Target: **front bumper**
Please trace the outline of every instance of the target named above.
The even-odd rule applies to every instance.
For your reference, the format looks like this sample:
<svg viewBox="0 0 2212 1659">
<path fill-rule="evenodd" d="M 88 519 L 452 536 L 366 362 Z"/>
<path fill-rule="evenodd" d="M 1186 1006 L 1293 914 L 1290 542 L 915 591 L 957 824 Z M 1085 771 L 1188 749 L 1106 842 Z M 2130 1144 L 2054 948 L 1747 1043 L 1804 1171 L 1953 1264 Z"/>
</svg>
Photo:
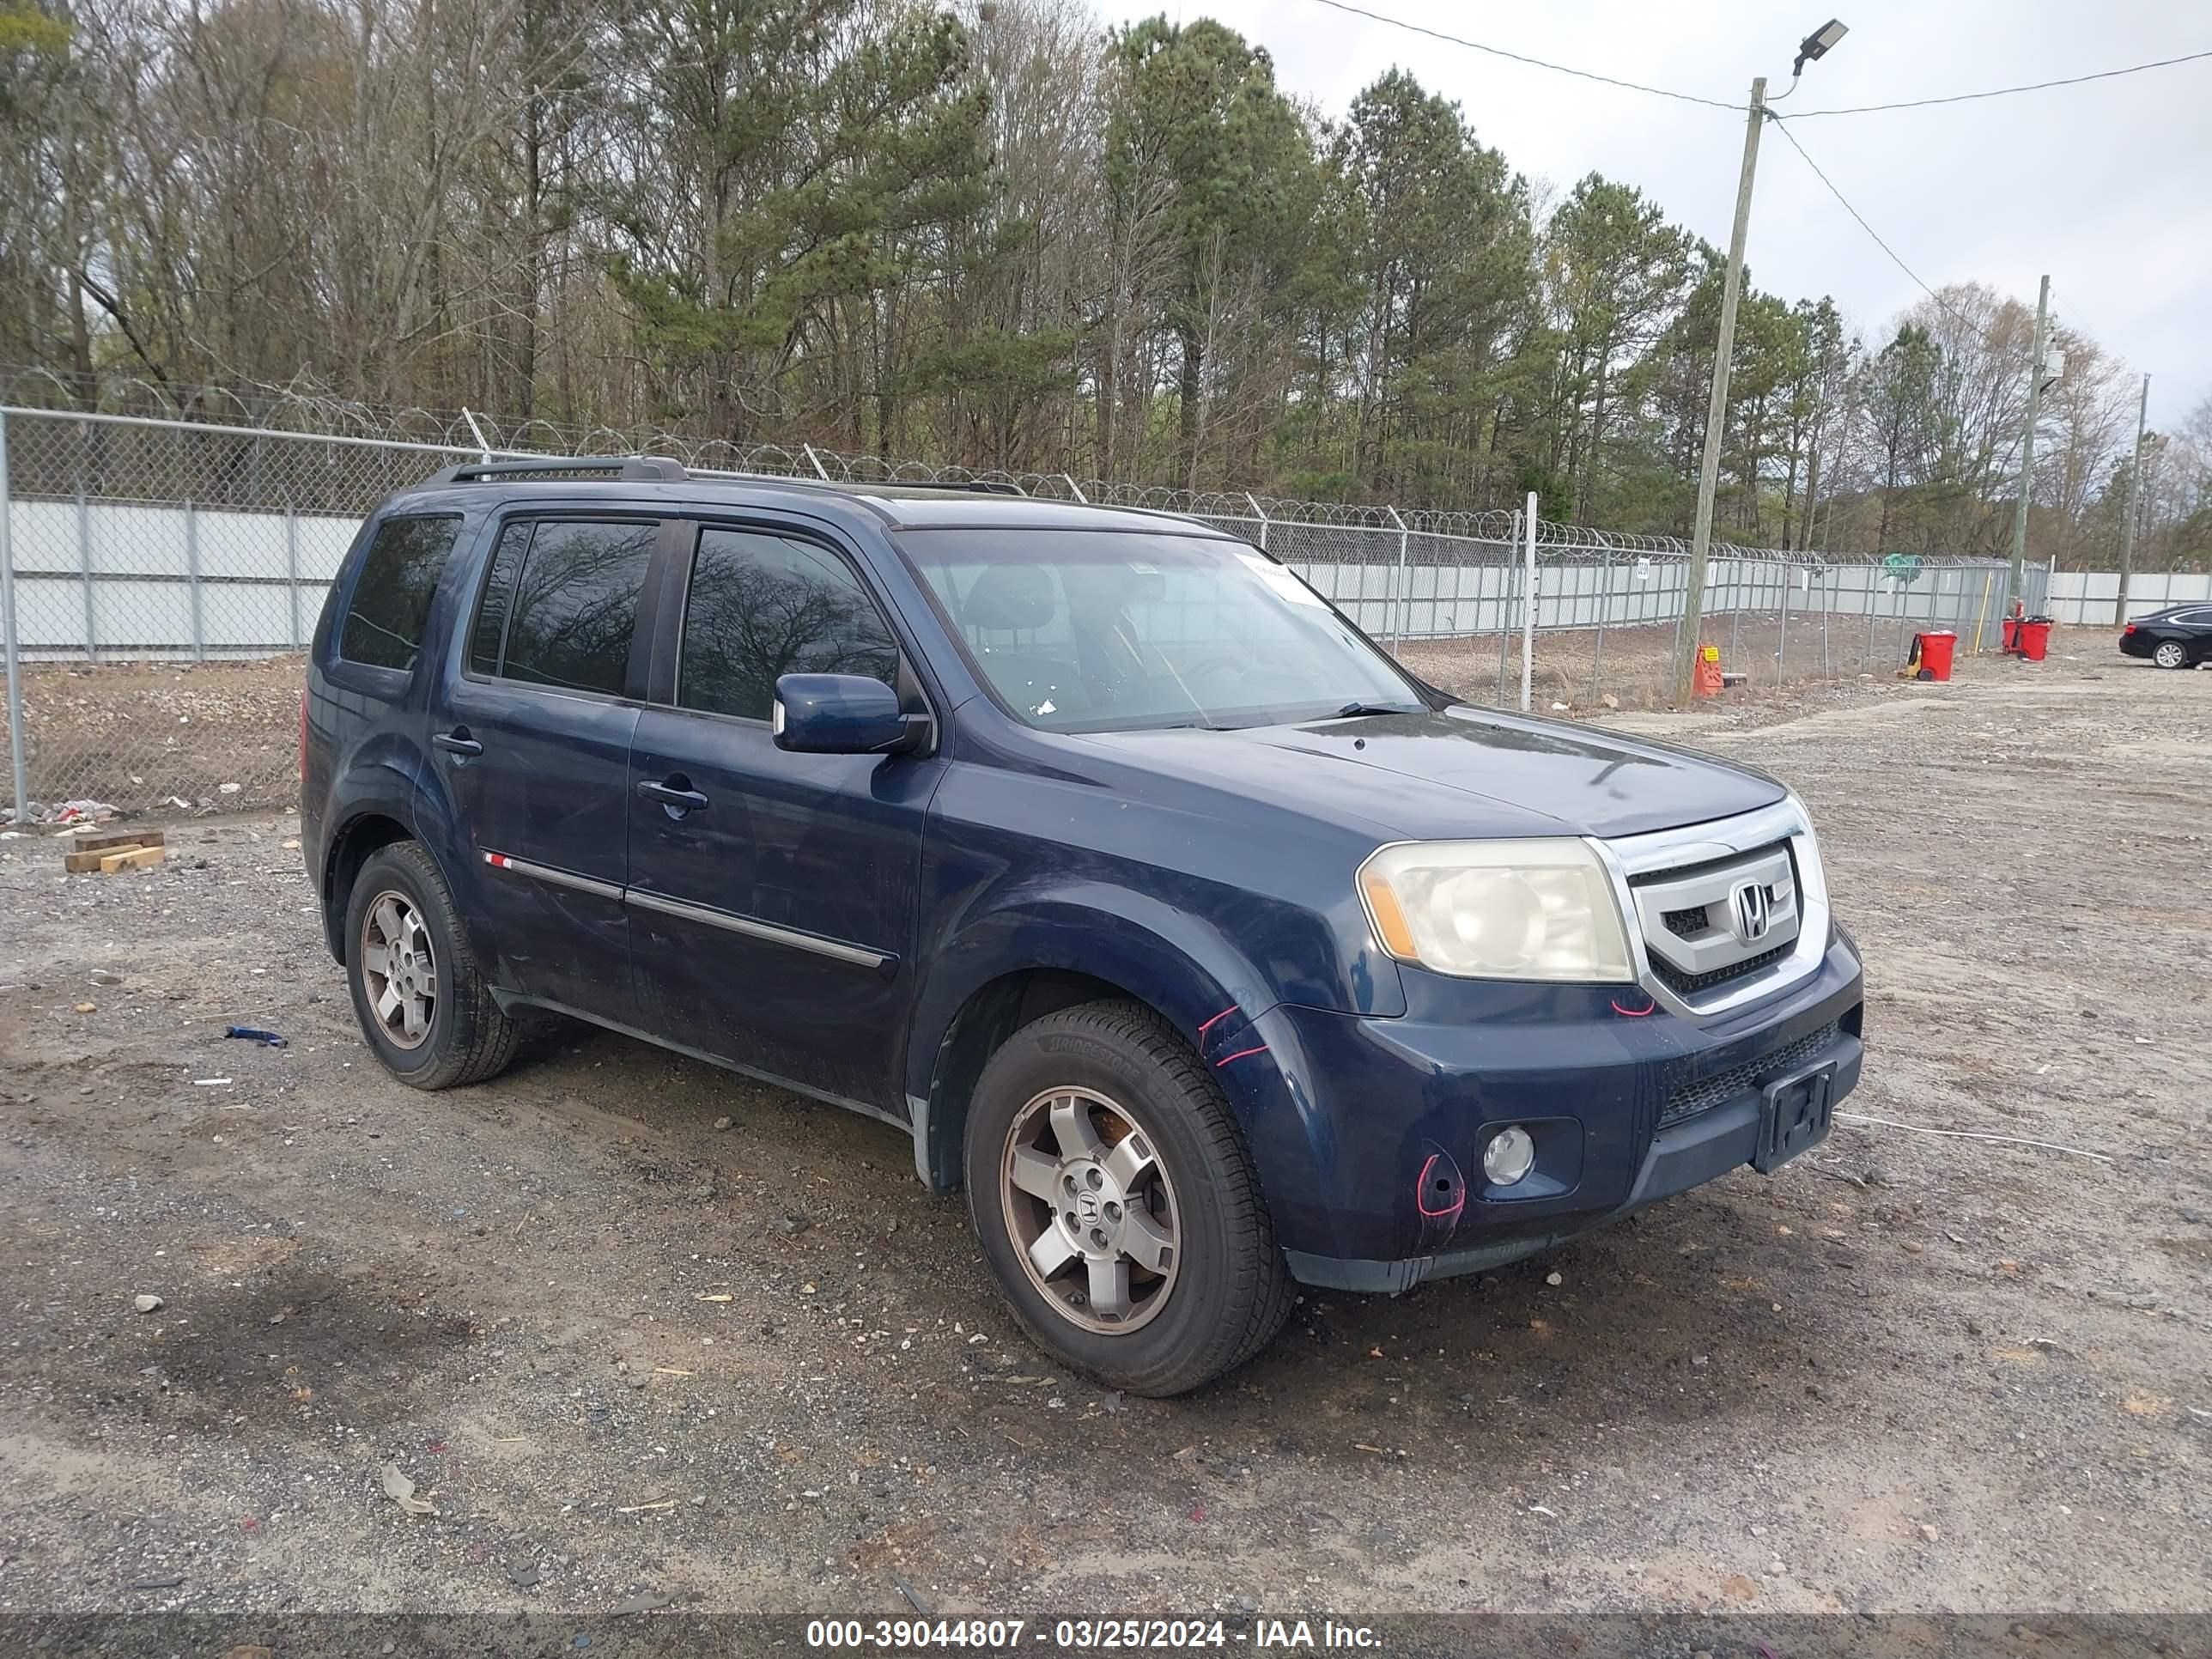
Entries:
<svg viewBox="0 0 2212 1659">
<path fill-rule="evenodd" d="M 1255 1023 L 1285 1080 L 1281 1106 L 1247 1121 L 1278 1234 L 1294 1275 L 1307 1285 L 1364 1291 L 1399 1291 L 1427 1279 L 1480 1270 L 1530 1255 L 1750 1162 L 1759 1146 L 1762 1089 L 1775 1078 L 1832 1064 L 1832 1104 L 1857 1084 L 1862 1065 L 1863 970 L 1849 936 L 1837 933 L 1815 972 L 1774 995 L 1710 1018 L 1684 1018 L 1636 994 L 1585 987 L 1480 986 L 1408 973 L 1408 1013 L 1401 1018 L 1366 1018 L 1279 1006 Z M 1486 1186 L 1480 1152 L 1493 1131 L 1511 1122 L 1528 1126 L 1538 1148 L 1533 1176 L 1510 1189 Z"/>
</svg>

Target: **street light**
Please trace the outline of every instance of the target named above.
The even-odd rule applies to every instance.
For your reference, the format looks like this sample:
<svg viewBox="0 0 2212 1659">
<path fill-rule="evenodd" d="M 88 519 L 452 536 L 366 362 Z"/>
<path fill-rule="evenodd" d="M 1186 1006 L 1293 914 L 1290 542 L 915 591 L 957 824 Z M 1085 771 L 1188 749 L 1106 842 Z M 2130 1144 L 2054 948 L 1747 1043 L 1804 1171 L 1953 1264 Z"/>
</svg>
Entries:
<svg viewBox="0 0 2212 1659">
<path fill-rule="evenodd" d="M 1820 59 L 1849 33 L 1848 27 L 1838 20 L 1832 20 L 1802 40 L 1793 66 L 1793 82 L 1800 76 L 1806 63 Z"/>
<path fill-rule="evenodd" d="M 1703 453 L 1677 670 L 1676 702 L 1686 704 L 1692 694 L 1721 448 L 1725 422 L 1731 358 L 1760 130 L 1766 117 L 1765 77 L 1753 82 L 1739 187 L 1727 264 Z M 1801 41 L 1790 90 L 1794 90 L 1805 63 L 1825 56 L 1848 32 L 1846 26 L 1833 18 Z"/>
</svg>

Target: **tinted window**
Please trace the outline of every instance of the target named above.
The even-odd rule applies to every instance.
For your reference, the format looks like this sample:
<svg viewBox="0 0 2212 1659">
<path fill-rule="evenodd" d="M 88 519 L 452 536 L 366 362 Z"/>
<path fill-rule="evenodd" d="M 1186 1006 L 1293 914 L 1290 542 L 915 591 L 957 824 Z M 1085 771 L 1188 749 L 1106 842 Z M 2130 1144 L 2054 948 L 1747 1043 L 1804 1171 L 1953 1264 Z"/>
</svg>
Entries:
<svg viewBox="0 0 2212 1659">
<path fill-rule="evenodd" d="M 651 524 L 543 522 L 537 525 L 514 590 L 500 673 L 510 678 L 578 690 L 623 694 L 641 590 L 658 526 Z"/>
<path fill-rule="evenodd" d="M 834 553 L 801 540 L 762 533 L 708 528 L 700 533 L 684 618 L 677 700 L 684 707 L 766 720 L 771 714 L 776 679 L 786 672 L 863 674 L 896 685 L 898 651 L 893 637 L 856 577 Z"/>
<path fill-rule="evenodd" d="M 471 638 L 470 667 L 474 672 L 498 674 L 507 616 L 517 576 L 531 539 L 533 525 L 526 521 L 508 525 L 501 533 L 489 564 Z"/>
<path fill-rule="evenodd" d="M 432 599 L 459 528 L 459 518 L 389 518 L 380 525 L 365 556 L 339 637 L 339 656 L 350 662 L 410 672 L 417 658 Z"/>
</svg>

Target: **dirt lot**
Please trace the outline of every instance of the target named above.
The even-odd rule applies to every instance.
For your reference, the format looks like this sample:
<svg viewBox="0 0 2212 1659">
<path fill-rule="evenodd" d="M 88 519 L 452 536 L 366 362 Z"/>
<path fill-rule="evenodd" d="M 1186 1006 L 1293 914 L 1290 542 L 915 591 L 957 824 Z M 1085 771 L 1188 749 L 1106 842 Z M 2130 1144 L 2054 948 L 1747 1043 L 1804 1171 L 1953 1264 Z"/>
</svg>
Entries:
<svg viewBox="0 0 2212 1659">
<path fill-rule="evenodd" d="M 1845 1109 L 1918 1125 L 2051 1139 L 2114 1160 L 1854 1123 L 1771 1181 L 1745 1171 L 1531 1264 L 1395 1299 L 1310 1297 L 1272 1351 L 1211 1392 L 1171 1403 L 1115 1398 L 1056 1370 L 1013 1334 L 971 1243 L 962 1204 L 925 1196 L 894 1132 L 613 1036 L 557 1027 L 490 1085 L 428 1097 L 386 1079 L 359 1043 L 282 817 L 182 823 L 158 873 L 64 878 L 47 842 L 0 843 L 0 1609 L 606 1609 L 647 1595 L 720 1609 L 905 1614 L 902 1583 L 935 1611 L 1334 1609 L 2202 1610 L 2212 1606 L 2212 1146 L 2207 799 L 2212 799 L 2212 679 L 2097 658 L 1971 665 L 1954 686 L 1844 685 L 1781 706 L 1623 719 L 1775 769 L 1815 808 L 1840 908 L 1869 957 L 1869 1079 Z M 405 1470 L 438 1512 L 413 1517 L 380 1484 L 384 1464 Z M 222 1040 L 230 1020 L 287 1033 L 283 1051 Z"/>
<path fill-rule="evenodd" d="M 298 708 L 305 659 L 290 656 L 251 661 L 137 662 L 94 665 L 26 664 L 21 675 L 28 785 L 33 799 L 46 806 L 79 798 L 100 801 L 132 813 L 228 812 L 254 807 L 289 807 L 296 804 Z M 5 758 L 9 742 L 0 728 L 0 758 Z"/>
<path fill-rule="evenodd" d="M 1766 699 L 1776 689 L 1805 688 L 1829 682 L 1853 684 L 1862 673 L 1886 680 L 1904 663 L 1919 624 L 1894 617 L 1816 616 L 1746 613 L 1707 619 L 1701 638 L 1721 651 L 1723 671 L 1746 676 L 1745 684 L 1730 693 L 1734 702 Z M 1534 636 L 1531 677 L 1532 699 L 1539 713 L 1563 702 L 1573 714 L 1604 709 L 1607 695 L 1623 710 L 1662 709 L 1672 701 L 1677 670 L 1675 624 L 1670 623 L 1592 629 L 1549 629 Z M 1516 632 L 1501 643 L 1497 635 L 1406 641 L 1397 653 L 1409 667 L 1431 682 L 1484 702 L 1516 702 L 1519 687 L 1521 639 Z M 2072 629 L 2084 649 L 2101 654 L 2111 647 L 2109 629 Z"/>
</svg>

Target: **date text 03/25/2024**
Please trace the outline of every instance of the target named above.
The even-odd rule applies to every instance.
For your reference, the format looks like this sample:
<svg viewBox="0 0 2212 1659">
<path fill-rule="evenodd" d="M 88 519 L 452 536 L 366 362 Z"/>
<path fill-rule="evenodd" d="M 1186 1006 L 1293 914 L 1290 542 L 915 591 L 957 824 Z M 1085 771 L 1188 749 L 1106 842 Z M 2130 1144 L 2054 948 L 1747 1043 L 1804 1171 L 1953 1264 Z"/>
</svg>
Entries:
<svg viewBox="0 0 2212 1659">
<path fill-rule="evenodd" d="M 808 1622 L 806 1644 L 811 1649 L 878 1651 L 969 1650 L 1018 1652 L 1033 1645 L 1060 1651 L 1173 1651 L 1247 1645 L 1258 1650 L 1375 1650 L 1380 1642 L 1372 1628 L 1334 1620 L 1254 1619 L 1250 1629 L 1231 1628 L 1222 1620 L 1114 1619 L 1064 1619 L 1050 1621 L 1013 1619 L 818 1620 Z"/>
</svg>

